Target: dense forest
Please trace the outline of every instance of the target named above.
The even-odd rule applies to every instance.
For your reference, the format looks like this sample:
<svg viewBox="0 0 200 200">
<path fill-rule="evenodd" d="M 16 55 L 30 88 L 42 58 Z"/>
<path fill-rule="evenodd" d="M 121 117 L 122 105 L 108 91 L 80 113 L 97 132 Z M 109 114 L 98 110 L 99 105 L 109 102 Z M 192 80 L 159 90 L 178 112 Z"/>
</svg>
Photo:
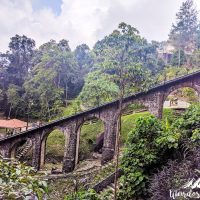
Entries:
<svg viewBox="0 0 200 200">
<path fill-rule="evenodd" d="M 111 34 L 96 42 L 92 50 L 86 44 L 82 44 L 71 50 L 67 40 L 64 39 L 58 42 L 52 40 L 36 48 L 36 42 L 32 39 L 25 36 L 16 35 L 10 39 L 9 47 L 9 51 L 0 54 L 0 76 L 1 80 L 0 89 L 1 110 L 4 112 L 6 117 L 16 117 L 49 120 L 53 119 L 58 116 L 63 116 L 63 112 L 69 114 L 110 101 L 119 97 L 123 81 L 124 95 L 128 95 L 142 90 L 147 89 L 155 84 L 189 72 L 198 68 L 200 61 L 200 25 L 197 13 L 192 1 L 185 1 L 176 16 L 176 21 L 172 26 L 168 41 L 162 42 L 153 41 L 149 42 L 141 36 L 138 30 L 133 26 L 122 22 Z M 66 112 L 65 108 L 71 106 Z"/>
</svg>

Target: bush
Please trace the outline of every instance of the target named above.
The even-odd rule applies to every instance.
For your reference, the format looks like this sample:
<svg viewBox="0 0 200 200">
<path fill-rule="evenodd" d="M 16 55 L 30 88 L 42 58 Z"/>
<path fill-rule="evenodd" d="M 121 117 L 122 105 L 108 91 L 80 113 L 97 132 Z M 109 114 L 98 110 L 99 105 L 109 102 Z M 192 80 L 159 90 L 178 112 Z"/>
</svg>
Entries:
<svg viewBox="0 0 200 200">
<path fill-rule="evenodd" d="M 82 190 L 84 191 L 80 191 L 76 193 L 73 193 L 65 197 L 65 200 L 100 200 L 97 194 L 93 189 L 89 189 L 88 191 Z"/>
<path fill-rule="evenodd" d="M 146 116 L 148 117 L 139 118 L 136 122 L 136 127 L 129 133 L 128 140 L 127 148 L 124 153 L 122 160 L 122 166 L 124 173 L 121 180 L 123 187 L 119 195 L 121 199 L 132 199 L 136 196 L 140 196 L 145 197 L 147 194 L 147 185 L 150 173 L 145 169 L 150 168 L 150 166 L 156 163 L 158 155 L 158 149 L 156 145 L 155 140 L 160 134 L 162 130 L 162 125 L 159 120 L 152 116 Z"/>
<path fill-rule="evenodd" d="M 190 107 L 182 116 L 171 123 L 166 119 L 161 122 L 161 121 L 151 116 L 144 117 L 137 120 L 135 127 L 129 134 L 127 146 L 122 159 L 122 167 L 124 174 L 121 179 L 123 186 L 119 194 L 119 199 L 137 199 L 135 198 L 149 199 L 150 195 L 149 191 L 151 191 L 151 196 L 154 190 L 155 194 L 159 191 L 159 187 L 162 187 L 162 191 L 171 187 L 174 183 L 182 177 L 184 171 L 185 169 L 185 177 L 187 174 L 187 169 L 194 165 L 191 158 L 189 161 L 184 160 L 189 148 L 189 152 L 199 147 L 198 142 L 200 138 L 200 105 L 198 104 Z M 170 161 L 162 173 L 156 177 L 156 171 L 165 166 L 168 160 L 177 160 L 175 161 Z M 194 158 L 200 158 L 199 153 L 197 156 L 198 150 L 192 154 Z M 154 181 L 151 185 L 151 189 L 147 190 L 154 174 Z M 178 174 L 178 179 L 174 175 L 174 173 Z M 152 199 L 158 199 L 154 195 Z M 181 165 L 177 165 L 178 162 Z M 179 166 L 179 169 L 175 166 Z M 167 171 L 168 167 L 170 171 Z M 168 173 L 169 177 L 166 177 Z"/>
<path fill-rule="evenodd" d="M 44 196 L 47 192 L 47 186 L 46 182 L 37 180 L 34 176 L 33 176 L 35 172 L 34 172 L 33 168 L 26 166 L 23 164 L 16 161 L 5 161 L 4 159 L 0 158 L 0 199 L 8 199 L 12 200 L 19 199 L 19 200 L 26 199 L 32 199 L 37 197 L 39 199 L 43 199 L 43 194 Z"/>
<path fill-rule="evenodd" d="M 157 174 L 155 174 L 151 181 L 149 190 L 150 194 L 152 200 L 156 199 L 159 200 L 163 200 L 170 199 L 170 190 L 178 190 L 190 180 L 195 180 L 199 177 L 200 173 L 199 163 L 200 161 L 200 151 L 199 147 L 197 148 L 189 147 L 191 148 L 187 148 L 187 154 L 182 152 L 184 155 L 183 154 L 184 159 L 181 161 L 179 160 L 169 161 L 167 165 L 162 168 L 164 169 L 160 170 Z"/>
</svg>

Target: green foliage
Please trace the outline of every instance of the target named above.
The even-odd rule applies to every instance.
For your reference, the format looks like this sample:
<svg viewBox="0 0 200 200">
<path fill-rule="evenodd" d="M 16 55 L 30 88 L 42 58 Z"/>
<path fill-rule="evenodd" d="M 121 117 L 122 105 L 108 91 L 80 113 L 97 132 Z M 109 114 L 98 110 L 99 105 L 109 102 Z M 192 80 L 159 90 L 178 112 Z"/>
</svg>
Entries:
<svg viewBox="0 0 200 200">
<path fill-rule="evenodd" d="M 199 100 L 198 94 L 197 93 L 194 89 L 190 88 L 183 88 L 179 90 L 181 91 L 181 97 L 185 99 L 187 102 L 191 103 L 195 103 L 196 101 L 196 104 Z"/>
<path fill-rule="evenodd" d="M 118 87 L 116 84 L 111 81 L 110 82 L 111 78 L 110 75 L 103 74 L 99 71 L 95 71 L 88 74 L 85 84 L 78 98 L 79 99 L 80 99 L 82 103 L 88 107 L 92 107 L 97 106 L 103 103 L 108 102 L 117 97 L 119 88 Z"/>
<path fill-rule="evenodd" d="M 79 191 L 71 194 L 65 197 L 65 200 L 100 200 L 100 199 L 95 191 L 91 189 L 87 190 L 89 191 L 82 190 L 84 191 Z"/>
<path fill-rule="evenodd" d="M 80 103 L 81 102 L 77 99 L 74 100 L 69 102 L 68 100 L 67 107 L 65 107 L 63 108 L 63 112 L 61 116 L 66 116 L 64 117 L 69 116 L 70 116 L 79 112 L 81 112 Z"/>
<path fill-rule="evenodd" d="M 119 194 L 120 199 L 133 199 L 137 197 L 145 198 L 149 198 L 148 189 L 150 180 L 156 169 L 158 169 L 164 165 L 162 164 L 166 164 L 169 159 L 179 158 L 180 159 L 184 159 L 184 151 L 183 144 L 187 141 L 199 141 L 200 133 L 200 105 L 198 104 L 192 106 L 180 117 L 170 122 L 167 117 L 163 122 L 151 116 L 148 116 L 138 119 L 135 126 L 129 134 L 127 143 L 127 147 L 124 153 L 122 160 L 122 168 L 124 172 L 124 176 L 122 176 L 121 182 L 123 183 L 123 187 Z M 192 144 L 189 148 L 194 148 L 196 144 Z M 181 155 L 181 156 L 177 158 L 177 155 Z M 167 116 L 170 116 L 169 112 Z M 167 114 L 165 110 L 165 115 Z"/>
<path fill-rule="evenodd" d="M 55 163 L 62 162 L 64 154 L 65 138 L 63 132 L 57 129 L 55 130 L 49 134 L 49 135 L 46 142 L 46 163 L 52 162 Z"/>
<path fill-rule="evenodd" d="M 8 89 L 7 92 L 8 102 L 10 105 L 10 109 L 17 109 L 17 108 L 19 105 L 21 101 L 20 94 L 19 95 L 20 89 L 20 87 L 12 84 L 10 84 Z"/>
<path fill-rule="evenodd" d="M 10 162 L 12 161 L 6 161 L 2 159 L 0 159 L 0 198 L 3 199 L 8 199 L 12 200 L 19 199 L 19 200 L 28 199 L 36 197 L 41 200 L 43 199 L 43 195 L 45 195 L 48 191 L 46 182 L 37 180 L 34 176 L 33 177 L 34 172 L 33 168 L 26 166 L 23 164 L 16 161 Z"/>
<path fill-rule="evenodd" d="M 185 75 L 189 72 L 186 68 L 178 67 L 169 66 L 165 68 L 162 72 L 163 73 L 158 74 L 158 82 L 166 81 L 171 80 L 179 76 Z"/>
<path fill-rule="evenodd" d="M 181 7 L 180 8 L 180 9 L 176 16 L 177 18 L 176 24 L 174 25 L 173 23 L 172 29 L 170 35 L 170 37 L 177 49 L 185 51 L 187 47 L 191 46 L 191 44 L 194 44 L 196 38 L 197 28 L 198 28 L 197 15 L 198 13 L 194 6 L 193 1 L 194 0 L 188 0 L 184 2 L 183 2 Z"/>
<path fill-rule="evenodd" d="M 154 164 L 157 161 L 158 151 L 155 140 L 160 134 L 162 130 L 162 126 L 159 120 L 152 116 L 148 116 L 143 118 L 139 118 L 136 122 L 136 126 L 129 134 L 127 145 L 127 148 L 124 153 L 122 160 L 122 166 L 124 173 L 121 180 L 123 185 L 123 188 L 120 194 L 121 199 L 131 199 L 135 196 L 146 195 L 147 189 L 147 184 L 149 177 L 149 172 L 144 169 Z"/>
<path fill-rule="evenodd" d="M 14 84 L 21 87 L 23 84 L 28 74 L 30 69 L 32 68 L 31 61 L 31 60 L 33 57 L 35 45 L 35 41 L 33 39 L 29 38 L 24 35 L 23 36 L 15 35 L 15 36 L 11 38 L 11 40 L 9 44 L 9 47 L 10 51 L 6 53 L 10 62 L 7 69 L 7 76 L 6 76 L 4 81 L 8 82 L 10 84 Z"/>
<path fill-rule="evenodd" d="M 187 111 L 180 118 L 176 119 L 173 123 L 169 124 L 166 122 L 163 126 L 163 130 L 161 134 L 156 140 L 156 142 L 159 148 L 167 148 L 165 149 L 177 148 L 179 144 L 185 140 L 185 139 L 193 137 L 192 138 L 193 140 L 198 139 L 199 134 L 200 122 L 199 124 L 200 116 L 200 105 L 196 104 L 189 107 Z"/>
<path fill-rule="evenodd" d="M 150 87 L 152 83 L 152 79 L 150 79 L 150 72 L 147 68 L 143 66 L 141 60 L 137 60 L 138 56 L 134 55 L 136 51 L 139 55 L 139 45 L 146 42 L 139 36 L 139 32 L 132 26 L 122 22 L 119 25 L 117 30 L 113 31 L 113 33 L 106 37 L 101 41 L 97 42 L 94 48 L 94 52 L 96 53 L 97 59 L 96 68 L 101 71 L 101 73 L 109 74 L 111 77 L 114 83 L 118 85 L 121 94 L 117 95 L 120 97 L 125 95 L 129 95 L 132 93 L 139 91 L 144 90 Z"/>
<path fill-rule="evenodd" d="M 82 44 L 82 45 L 77 46 L 74 52 L 77 62 L 81 70 L 87 70 L 87 72 L 93 63 L 93 59 L 89 48 L 86 44 Z"/>
<path fill-rule="evenodd" d="M 158 47 L 158 43 L 155 42 L 149 43 L 143 38 L 139 35 L 139 31 L 135 28 L 134 27 L 123 22 L 119 24 L 118 29 L 114 30 L 111 34 L 107 36 L 102 40 L 97 42 L 94 47 L 94 53 L 96 54 L 97 58 L 97 64 L 96 64 L 98 67 L 98 63 L 103 63 L 101 62 L 107 63 L 111 66 L 112 64 L 120 66 L 121 62 L 122 58 L 124 61 L 123 65 L 126 66 L 133 66 L 138 63 L 139 63 L 146 68 L 147 68 L 153 72 L 157 71 L 158 66 L 157 65 L 157 57 L 156 48 Z M 112 74 L 115 70 L 109 70 Z"/>
<path fill-rule="evenodd" d="M 113 190 L 112 189 L 108 189 L 104 191 L 102 191 L 100 195 L 101 195 L 100 198 L 102 200 L 109 200 L 113 198 Z"/>
<path fill-rule="evenodd" d="M 32 105 L 31 109 L 31 116 L 46 119 L 50 119 L 56 116 L 61 112 L 60 108 L 63 104 L 68 98 L 69 93 L 68 88 L 72 86 L 76 82 L 77 70 L 77 66 L 73 55 L 70 51 L 67 41 L 62 40 L 58 44 L 54 41 L 51 41 L 41 46 L 36 54 L 34 62 L 35 63 L 34 67 L 24 85 L 25 91 L 25 96 L 27 101 L 31 101 Z"/>
<path fill-rule="evenodd" d="M 173 128 L 172 128 L 166 123 L 165 129 L 157 139 L 156 137 L 156 143 L 158 147 L 159 148 L 163 148 L 163 150 L 166 148 L 170 149 L 173 148 L 177 148 L 179 143 L 179 141 L 181 137 L 181 133 L 179 132 L 174 132 Z"/>
<path fill-rule="evenodd" d="M 27 80 L 24 85 L 26 92 L 26 98 L 28 102 L 31 102 L 31 113 L 33 117 L 37 118 L 50 119 L 54 116 L 59 113 L 59 108 L 62 104 L 61 99 L 62 94 L 63 96 L 63 89 L 57 87 L 53 81 L 56 77 L 56 73 L 55 70 L 51 69 L 46 69 L 40 65 L 38 65 L 38 66 L 34 68 L 34 74 L 31 79 Z"/>
<path fill-rule="evenodd" d="M 170 190 L 178 191 L 176 192 L 182 191 L 184 191 L 180 189 L 189 182 L 187 181 L 194 180 L 198 180 L 195 178 L 199 176 L 199 145 L 189 147 L 190 145 L 188 141 L 183 145 L 187 146 L 187 148 L 182 152 L 180 153 L 183 155 L 184 159 L 169 160 L 166 165 L 162 167 L 162 170 L 159 170 L 153 177 L 150 184 L 149 191 L 150 194 L 148 199 L 154 200 L 157 199 L 170 199 Z M 184 199 L 184 197 L 179 197 L 181 198 L 174 198 L 177 199 Z M 190 186 L 190 191 L 194 191 Z"/>
<path fill-rule="evenodd" d="M 122 127 L 121 136 L 121 140 L 123 144 L 127 141 L 128 135 L 128 134 L 135 126 L 137 119 L 141 117 L 149 116 L 151 114 L 148 112 L 140 112 L 142 113 L 137 113 L 131 114 L 124 116 L 122 116 Z"/>
<path fill-rule="evenodd" d="M 192 136 L 191 137 L 192 141 L 198 141 L 200 138 L 200 128 L 198 128 L 192 131 Z"/>
<path fill-rule="evenodd" d="M 175 51 L 175 53 L 174 53 L 171 61 L 171 65 L 174 66 L 180 66 L 178 65 L 183 66 L 186 62 L 186 58 L 185 54 L 183 50 L 180 50 L 180 53 L 179 51 Z"/>
<path fill-rule="evenodd" d="M 195 129 L 199 129 L 200 127 L 200 106 L 199 104 L 195 104 L 195 105 L 190 106 L 186 113 L 183 116 L 183 117 L 177 120 L 174 125 L 177 129 L 181 129 L 180 130 L 185 137 L 191 137 L 192 133 Z"/>
<path fill-rule="evenodd" d="M 79 155 L 79 159 L 82 160 L 88 157 L 91 152 L 96 141 L 96 139 L 102 132 L 103 134 L 104 129 L 104 125 L 102 121 L 100 120 L 98 120 L 94 122 L 87 121 L 86 124 L 85 122 L 81 128 L 80 138 Z"/>
</svg>

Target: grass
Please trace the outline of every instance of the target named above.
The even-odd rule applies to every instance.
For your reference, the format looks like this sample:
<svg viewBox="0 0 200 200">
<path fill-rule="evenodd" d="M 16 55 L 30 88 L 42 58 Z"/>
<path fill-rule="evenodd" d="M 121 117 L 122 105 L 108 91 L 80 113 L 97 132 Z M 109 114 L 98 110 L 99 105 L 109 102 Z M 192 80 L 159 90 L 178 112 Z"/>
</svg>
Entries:
<svg viewBox="0 0 200 200">
<path fill-rule="evenodd" d="M 47 152 L 45 153 L 50 154 L 56 154 L 60 153 L 64 154 L 64 147 L 65 143 L 64 134 L 59 130 L 57 129 L 55 130 L 51 133 L 50 134 L 48 137 L 47 142 Z"/>
<path fill-rule="evenodd" d="M 83 124 L 83 126 L 81 128 L 80 140 L 79 153 L 79 160 L 82 160 L 89 156 L 90 153 L 96 140 L 97 136 L 101 134 L 104 130 L 104 126 L 102 121 L 100 120 L 97 121 L 97 122 L 89 124 Z"/>
<path fill-rule="evenodd" d="M 136 113 L 128 115 L 122 117 L 122 124 L 121 139 L 122 143 L 126 143 L 125 142 L 127 138 L 128 133 L 134 128 L 136 120 L 141 117 L 147 116 L 151 114 L 148 112 L 142 112 L 140 113 Z"/>
<path fill-rule="evenodd" d="M 53 168 L 51 167 L 61 168 L 61 163 L 63 159 L 64 153 L 65 140 L 64 135 L 60 130 L 56 129 L 51 133 L 50 134 L 47 139 L 46 148 L 45 165 L 45 167 L 43 168 L 49 169 Z"/>
</svg>

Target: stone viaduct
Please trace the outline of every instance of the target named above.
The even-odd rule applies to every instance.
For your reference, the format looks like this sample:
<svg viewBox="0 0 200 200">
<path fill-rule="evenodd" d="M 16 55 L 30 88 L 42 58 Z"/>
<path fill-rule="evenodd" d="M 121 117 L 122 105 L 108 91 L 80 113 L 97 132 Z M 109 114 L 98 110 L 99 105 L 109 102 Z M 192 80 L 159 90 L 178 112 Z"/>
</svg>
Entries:
<svg viewBox="0 0 200 200">
<path fill-rule="evenodd" d="M 29 130 L 15 135 L 5 137 L 7 138 L 0 139 L 0 154 L 4 157 L 8 158 L 15 157 L 16 152 L 16 148 L 24 141 L 32 141 L 32 165 L 37 171 L 44 165 L 45 157 L 45 153 L 46 141 L 48 136 L 53 130 L 57 129 L 61 130 L 64 134 L 65 138 L 65 150 L 63 160 L 63 173 L 69 172 L 73 170 L 77 162 L 78 158 L 78 150 L 80 133 L 80 129 L 84 122 L 91 119 L 96 118 L 102 120 L 104 124 L 104 140 L 102 152 L 102 164 L 103 164 L 112 159 L 114 155 L 115 149 L 115 145 L 116 133 L 119 116 L 119 100 L 114 101 L 89 110 L 76 114 L 72 116 L 60 119 L 47 124 L 40 127 Z M 148 108 L 149 112 L 156 116 L 160 118 L 162 117 L 163 104 L 169 94 L 175 90 L 185 87 L 194 88 L 200 97 L 200 71 L 198 71 L 193 73 L 161 84 L 154 87 L 147 91 L 138 93 L 127 97 L 123 99 L 123 108 L 124 108 L 131 104 L 135 103 L 139 103 L 143 105 Z"/>
</svg>

